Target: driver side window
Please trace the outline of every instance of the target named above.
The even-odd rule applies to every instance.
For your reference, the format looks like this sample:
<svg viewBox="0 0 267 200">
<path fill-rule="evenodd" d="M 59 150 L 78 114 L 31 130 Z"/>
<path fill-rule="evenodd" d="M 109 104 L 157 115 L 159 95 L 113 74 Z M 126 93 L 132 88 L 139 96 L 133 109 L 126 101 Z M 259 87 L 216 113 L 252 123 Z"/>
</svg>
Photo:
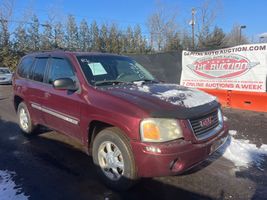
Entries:
<svg viewBox="0 0 267 200">
<path fill-rule="evenodd" d="M 75 74 L 72 67 L 69 62 L 68 63 L 65 59 L 57 58 L 52 58 L 51 61 L 51 66 L 48 78 L 48 83 L 51 84 L 52 84 L 53 81 L 60 78 L 70 78 L 75 81 L 76 81 Z"/>
</svg>

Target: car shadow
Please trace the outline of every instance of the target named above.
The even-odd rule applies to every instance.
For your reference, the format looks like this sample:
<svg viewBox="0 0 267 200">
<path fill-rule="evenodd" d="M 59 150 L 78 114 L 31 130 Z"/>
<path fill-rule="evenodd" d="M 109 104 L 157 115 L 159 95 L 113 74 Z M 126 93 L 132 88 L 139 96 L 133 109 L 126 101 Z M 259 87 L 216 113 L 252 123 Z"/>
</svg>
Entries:
<svg viewBox="0 0 267 200">
<path fill-rule="evenodd" d="M 3 100 L 9 99 L 6 97 L 0 97 L 0 101 Z"/>
<path fill-rule="evenodd" d="M 129 200 L 141 199 L 213 199 L 207 196 L 152 179 L 141 179 L 139 183 L 129 190 L 122 192 L 114 191 L 104 186 L 96 174 L 96 167 L 93 163 L 92 158 L 83 152 L 81 150 L 77 144 L 70 143 L 60 135 L 54 132 L 48 131 L 41 135 L 30 138 L 21 136 L 18 124 L 0 119 L 0 156 L 1 160 L 0 165 L 0 170 L 6 170 L 15 173 L 12 178 L 20 192 L 22 192 L 27 196 L 29 200 L 42 199 L 50 199 L 48 200 L 59 199 L 65 200 L 72 199 L 106 199 L 131 199 Z"/>
<path fill-rule="evenodd" d="M 250 165 L 248 168 L 243 168 L 242 170 L 235 172 L 236 177 L 241 178 L 245 178 L 250 180 L 257 184 L 256 185 L 255 192 L 252 198 L 250 199 L 257 200 L 262 200 L 266 199 L 267 190 L 266 192 L 267 184 L 267 156 L 266 154 L 264 155 L 263 153 L 261 163 L 255 164 Z M 250 160 L 253 160 L 254 152 L 248 152 L 251 154 L 249 155 L 252 159 Z"/>
</svg>

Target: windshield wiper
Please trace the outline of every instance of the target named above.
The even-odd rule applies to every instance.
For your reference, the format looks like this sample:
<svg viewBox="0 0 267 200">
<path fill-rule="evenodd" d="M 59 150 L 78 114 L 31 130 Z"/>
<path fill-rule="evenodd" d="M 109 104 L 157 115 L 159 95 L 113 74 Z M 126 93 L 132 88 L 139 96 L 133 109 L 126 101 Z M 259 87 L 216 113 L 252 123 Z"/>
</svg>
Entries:
<svg viewBox="0 0 267 200">
<path fill-rule="evenodd" d="M 95 86 L 108 85 L 114 85 L 125 84 L 129 84 L 129 82 L 120 81 L 116 80 L 105 80 L 103 81 L 99 81 L 95 82 Z"/>
<path fill-rule="evenodd" d="M 141 80 L 137 80 L 131 81 L 136 84 L 141 83 L 141 84 L 148 83 L 159 83 L 159 81 L 150 79 L 139 79 Z"/>
</svg>

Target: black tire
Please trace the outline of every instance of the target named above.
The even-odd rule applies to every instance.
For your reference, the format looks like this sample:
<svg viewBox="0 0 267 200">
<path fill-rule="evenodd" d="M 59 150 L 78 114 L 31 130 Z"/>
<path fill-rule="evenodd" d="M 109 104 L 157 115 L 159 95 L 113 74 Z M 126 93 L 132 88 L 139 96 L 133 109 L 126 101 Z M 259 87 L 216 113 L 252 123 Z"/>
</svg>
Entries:
<svg viewBox="0 0 267 200">
<path fill-rule="evenodd" d="M 33 123 L 28 109 L 25 103 L 23 102 L 22 101 L 19 105 L 17 110 L 18 122 L 21 130 L 26 136 L 30 136 L 34 134 L 36 132 L 34 132 L 36 128 L 36 127 Z M 24 113 L 28 120 L 27 127 L 23 123 L 21 118 L 22 112 L 26 112 Z"/>
<path fill-rule="evenodd" d="M 98 133 L 94 140 L 93 145 L 92 154 L 94 163 L 96 167 L 98 173 L 100 177 L 103 181 L 105 185 L 113 189 L 121 191 L 126 190 L 133 186 L 137 180 L 137 174 L 133 154 L 129 143 L 127 138 L 119 129 L 114 127 L 104 129 Z M 112 174 L 113 170 L 105 170 L 101 165 L 101 156 L 99 157 L 100 152 L 107 143 L 110 143 L 114 145 L 113 148 L 118 148 L 121 156 L 116 157 L 118 161 L 123 163 L 124 169 L 117 180 L 114 180 L 106 175 L 108 173 Z M 108 163 L 108 158 L 105 163 Z M 122 171 L 117 168 L 119 172 Z M 115 159 L 114 160 L 116 163 Z"/>
</svg>

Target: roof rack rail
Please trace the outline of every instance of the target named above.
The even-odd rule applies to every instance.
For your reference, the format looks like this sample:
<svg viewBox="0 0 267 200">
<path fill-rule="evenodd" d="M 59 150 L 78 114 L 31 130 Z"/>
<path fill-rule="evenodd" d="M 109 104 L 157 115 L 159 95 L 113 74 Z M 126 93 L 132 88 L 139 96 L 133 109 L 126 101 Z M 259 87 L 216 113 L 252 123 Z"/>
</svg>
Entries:
<svg viewBox="0 0 267 200">
<path fill-rule="evenodd" d="M 24 53 L 28 54 L 43 53 L 51 52 L 60 51 L 67 51 L 67 49 L 57 48 L 54 49 L 46 50 L 30 51 Z"/>
<path fill-rule="evenodd" d="M 67 49 L 63 48 L 53 48 L 55 49 L 45 50 L 41 50 L 38 52 L 48 52 L 61 51 L 67 51 Z"/>
</svg>

